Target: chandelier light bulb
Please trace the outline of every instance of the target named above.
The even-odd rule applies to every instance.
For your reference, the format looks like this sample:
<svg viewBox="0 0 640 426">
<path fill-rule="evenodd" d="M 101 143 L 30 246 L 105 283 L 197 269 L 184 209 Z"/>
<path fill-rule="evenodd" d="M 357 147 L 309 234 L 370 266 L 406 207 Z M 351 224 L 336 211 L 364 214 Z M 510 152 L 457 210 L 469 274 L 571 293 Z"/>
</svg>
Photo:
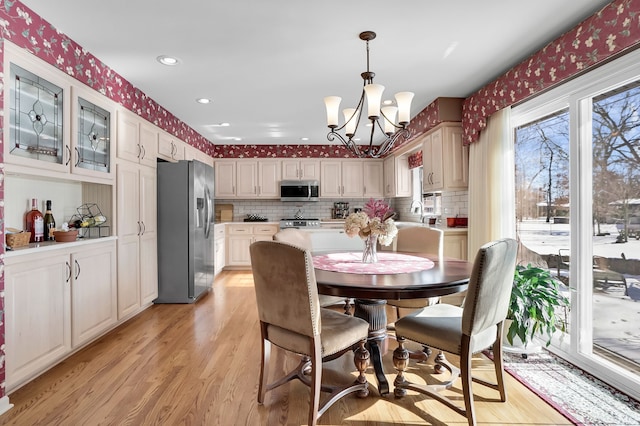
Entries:
<svg viewBox="0 0 640 426">
<path fill-rule="evenodd" d="M 386 106 L 381 109 L 384 119 L 384 131 L 388 136 L 396 132 L 396 116 L 398 108 L 394 106 Z"/>
<path fill-rule="evenodd" d="M 398 108 L 398 120 L 399 124 L 408 124 L 410 120 L 410 113 L 411 103 L 414 96 L 414 92 L 400 92 L 395 95 L 396 101 Z"/>
<path fill-rule="evenodd" d="M 324 98 L 327 115 L 327 122 L 328 126 L 333 128 L 338 127 L 338 123 L 339 107 L 341 101 L 341 97 L 335 96 L 328 96 Z"/>
<path fill-rule="evenodd" d="M 345 122 L 345 134 L 350 138 L 355 132 L 357 123 L 356 110 L 355 108 L 345 108 L 343 111 Z"/>
<path fill-rule="evenodd" d="M 364 87 L 365 94 L 366 93 L 368 109 L 368 118 L 373 120 L 378 118 L 380 115 L 380 106 L 383 92 L 385 87 L 383 85 L 375 84 L 369 84 Z"/>
</svg>

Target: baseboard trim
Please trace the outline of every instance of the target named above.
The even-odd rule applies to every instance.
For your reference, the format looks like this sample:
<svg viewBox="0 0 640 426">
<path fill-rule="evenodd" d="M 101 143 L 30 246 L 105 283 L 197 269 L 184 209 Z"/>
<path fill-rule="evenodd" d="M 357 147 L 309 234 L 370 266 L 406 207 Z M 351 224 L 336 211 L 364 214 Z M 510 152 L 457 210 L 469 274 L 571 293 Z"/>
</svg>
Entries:
<svg viewBox="0 0 640 426">
<path fill-rule="evenodd" d="M 5 397 L 0 398 L 0 415 L 1 415 L 10 410 L 14 405 L 10 403 L 9 398 L 8 396 L 3 396 Z"/>
</svg>

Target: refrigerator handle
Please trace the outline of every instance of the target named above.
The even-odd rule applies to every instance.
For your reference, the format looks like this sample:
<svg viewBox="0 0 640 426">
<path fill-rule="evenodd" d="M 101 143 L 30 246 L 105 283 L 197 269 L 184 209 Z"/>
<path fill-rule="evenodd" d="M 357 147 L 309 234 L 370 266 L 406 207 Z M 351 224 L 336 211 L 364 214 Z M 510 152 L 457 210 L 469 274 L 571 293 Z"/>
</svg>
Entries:
<svg viewBox="0 0 640 426">
<path fill-rule="evenodd" d="M 211 225 L 211 200 L 210 193 L 208 187 L 205 186 L 205 222 L 205 238 L 209 238 L 210 231 Z"/>
</svg>

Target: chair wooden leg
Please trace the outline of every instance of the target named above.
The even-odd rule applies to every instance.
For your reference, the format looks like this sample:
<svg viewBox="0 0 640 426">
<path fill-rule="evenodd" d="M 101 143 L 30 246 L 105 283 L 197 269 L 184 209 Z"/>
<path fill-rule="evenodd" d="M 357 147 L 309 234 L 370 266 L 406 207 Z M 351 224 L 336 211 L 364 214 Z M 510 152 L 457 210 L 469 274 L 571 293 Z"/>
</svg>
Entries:
<svg viewBox="0 0 640 426">
<path fill-rule="evenodd" d="M 499 324 L 498 327 L 497 338 L 493 345 L 494 366 L 496 375 L 497 385 L 498 390 L 500 394 L 500 399 L 502 402 L 506 402 L 507 398 L 504 376 L 503 352 L 502 347 L 502 324 Z"/>
<path fill-rule="evenodd" d="M 259 388 L 257 401 L 261 406 L 264 402 L 265 394 L 267 390 L 267 384 L 271 347 L 271 342 L 265 338 L 266 328 L 265 324 L 261 324 L 262 338 L 261 336 L 262 344 L 262 351 L 261 366 L 259 382 Z"/>
<path fill-rule="evenodd" d="M 351 316 L 352 314 L 352 299 L 348 298 L 346 298 L 344 304 L 344 313 L 347 315 Z"/>
<path fill-rule="evenodd" d="M 446 357 L 444 352 L 440 350 L 436 356 L 434 368 L 434 373 L 437 374 L 442 374 L 445 370 L 442 366 L 447 363 Z"/>
<path fill-rule="evenodd" d="M 409 354 L 408 350 L 404 347 L 405 339 L 402 337 L 396 336 L 398 346 L 393 353 L 393 360 L 394 366 L 397 371 L 397 375 L 394 381 L 394 394 L 396 398 L 401 398 L 408 392 L 402 386 L 407 384 L 404 374 L 408 366 Z"/>
<path fill-rule="evenodd" d="M 356 395 L 361 398 L 365 398 L 369 395 L 368 384 L 367 380 L 365 376 L 365 372 L 369 364 L 370 352 L 365 348 L 366 340 L 365 338 L 359 342 L 358 347 L 354 352 L 354 363 L 359 373 L 359 374 L 355 382 L 364 386 L 364 388 L 358 391 Z"/>
<path fill-rule="evenodd" d="M 472 355 L 469 349 L 470 341 L 470 337 L 465 335 L 463 338 L 460 359 L 460 365 L 463 393 L 466 415 L 469 426 L 475 426 L 475 411 L 473 397 L 471 368 L 472 364 Z"/>
<path fill-rule="evenodd" d="M 318 336 L 318 339 L 314 339 L 313 346 L 313 355 L 311 358 L 311 384 L 310 388 L 311 392 L 310 398 L 309 417 L 308 422 L 309 426 L 317 426 L 318 414 L 320 403 L 322 369 L 322 362 L 321 343 Z"/>
</svg>

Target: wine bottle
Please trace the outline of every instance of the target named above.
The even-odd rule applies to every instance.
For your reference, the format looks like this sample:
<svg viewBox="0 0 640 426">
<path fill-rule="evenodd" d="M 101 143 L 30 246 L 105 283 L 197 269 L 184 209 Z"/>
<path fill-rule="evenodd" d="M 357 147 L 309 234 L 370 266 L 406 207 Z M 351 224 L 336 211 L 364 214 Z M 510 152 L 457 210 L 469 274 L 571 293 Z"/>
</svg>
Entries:
<svg viewBox="0 0 640 426">
<path fill-rule="evenodd" d="M 42 213 L 38 209 L 38 203 L 36 198 L 32 198 L 32 208 L 26 215 L 26 223 L 25 230 L 31 233 L 30 242 L 40 242 L 44 241 L 44 219 Z"/>
<path fill-rule="evenodd" d="M 53 215 L 51 211 L 51 200 L 46 200 L 46 209 L 44 217 L 44 241 L 54 241 L 54 232 L 56 228 L 55 220 Z"/>
</svg>

